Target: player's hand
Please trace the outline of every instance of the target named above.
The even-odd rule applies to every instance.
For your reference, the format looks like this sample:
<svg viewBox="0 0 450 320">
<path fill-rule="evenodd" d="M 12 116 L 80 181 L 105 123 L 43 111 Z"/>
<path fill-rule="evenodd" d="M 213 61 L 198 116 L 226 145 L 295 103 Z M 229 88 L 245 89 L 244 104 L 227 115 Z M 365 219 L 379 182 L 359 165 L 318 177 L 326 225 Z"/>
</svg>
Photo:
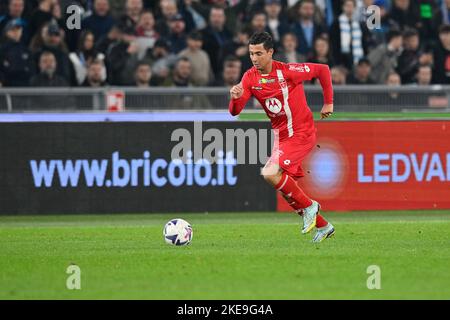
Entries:
<svg viewBox="0 0 450 320">
<path fill-rule="evenodd" d="M 233 86 L 230 90 L 230 92 L 231 98 L 236 99 L 240 98 L 243 94 L 243 88 L 241 83 L 240 83 L 237 85 Z"/>
<path fill-rule="evenodd" d="M 322 109 L 321 112 L 321 119 L 327 118 L 333 114 L 333 104 L 324 104 Z"/>
</svg>

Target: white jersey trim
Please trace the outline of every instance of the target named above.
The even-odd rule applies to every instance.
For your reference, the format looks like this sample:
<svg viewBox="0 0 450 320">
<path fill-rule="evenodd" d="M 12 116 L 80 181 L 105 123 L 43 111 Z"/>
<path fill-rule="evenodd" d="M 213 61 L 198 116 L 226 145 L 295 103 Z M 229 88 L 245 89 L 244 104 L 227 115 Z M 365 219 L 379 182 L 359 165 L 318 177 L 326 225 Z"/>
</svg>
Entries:
<svg viewBox="0 0 450 320">
<path fill-rule="evenodd" d="M 287 119 L 287 123 L 288 135 L 290 137 L 292 137 L 294 133 L 292 121 L 292 115 L 290 107 L 288 102 L 289 94 L 289 90 L 286 82 L 283 75 L 282 70 L 278 69 L 277 74 L 280 86 L 282 91 L 284 102 L 284 108 Z"/>
</svg>

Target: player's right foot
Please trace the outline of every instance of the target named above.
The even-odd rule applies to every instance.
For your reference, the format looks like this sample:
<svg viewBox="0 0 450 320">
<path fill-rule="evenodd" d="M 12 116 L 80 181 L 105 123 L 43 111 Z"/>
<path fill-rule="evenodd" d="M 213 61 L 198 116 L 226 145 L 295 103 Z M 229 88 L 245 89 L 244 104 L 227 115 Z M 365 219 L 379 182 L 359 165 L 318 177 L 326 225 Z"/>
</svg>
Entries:
<svg viewBox="0 0 450 320">
<path fill-rule="evenodd" d="M 303 210 L 303 223 L 302 234 L 306 234 L 310 232 L 316 225 L 316 217 L 319 212 L 320 208 L 319 202 L 312 200 L 312 205 L 308 207 Z"/>
<path fill-rule="evenodd" d="M 312 242 L 317 243 L 319 243 L 323 241 L 324 239 L 329 238 L 333 236 L 335 232 L 335 230 L 332 224 L 328 222 L 327 226 L 320 228 L 318 228 Z"/>
</svg>

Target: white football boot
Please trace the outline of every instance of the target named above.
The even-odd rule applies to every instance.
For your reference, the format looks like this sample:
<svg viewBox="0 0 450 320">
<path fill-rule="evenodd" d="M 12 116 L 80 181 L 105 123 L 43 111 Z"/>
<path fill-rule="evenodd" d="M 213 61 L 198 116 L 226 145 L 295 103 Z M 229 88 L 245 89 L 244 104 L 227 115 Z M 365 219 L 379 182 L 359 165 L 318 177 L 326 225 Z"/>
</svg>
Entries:
<svg viewBox="0 0 450 320">
<path fill-rule="evenodd" d="M 324 239 L 332 237 L 335 233 L 335 230 L 332 224 L 330 223 L 328 223 L 325 227 L 319 228 L 317 230 L 312 241 L 312 242 L 317 243 L 319 243 L 323 241 Z"/>
<path fill-rule="evenodd" d="M 303 215 L 302 213 L 303 219 L 303 223 L 302 234 L 306 234 L 310 232 L 316 225 L 316 217 L 319 212 L 320 208 L 319 202 L 312 200 L 312 205 L 304 209 L 303 210 Z"/>
</svg>

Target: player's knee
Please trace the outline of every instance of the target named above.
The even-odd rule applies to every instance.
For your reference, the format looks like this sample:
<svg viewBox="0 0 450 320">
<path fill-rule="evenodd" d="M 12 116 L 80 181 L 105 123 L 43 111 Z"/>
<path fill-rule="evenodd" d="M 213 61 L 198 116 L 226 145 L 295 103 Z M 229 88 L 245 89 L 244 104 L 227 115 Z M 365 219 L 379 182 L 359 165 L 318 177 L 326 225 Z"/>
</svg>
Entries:
<svg viewBox="0 0 450 320">
<path fill-rule="evenodd" d="M 262 173 L 263 176 L 267 183 L 268 182 L 270 184 L 275 186 L 279 181 L 281 178 L 281 173 L 278 167 L 276 166 L 267 166 L 263 168 Z"/>
</svg>

